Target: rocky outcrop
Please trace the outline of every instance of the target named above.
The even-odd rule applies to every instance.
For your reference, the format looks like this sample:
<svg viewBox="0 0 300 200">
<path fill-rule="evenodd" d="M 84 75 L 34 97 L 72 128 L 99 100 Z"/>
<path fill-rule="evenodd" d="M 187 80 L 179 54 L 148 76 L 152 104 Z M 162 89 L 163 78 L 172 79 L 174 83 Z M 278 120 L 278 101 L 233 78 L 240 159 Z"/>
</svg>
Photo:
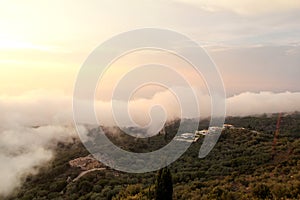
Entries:
<svg viewBox="0 0 300 200">
<path fill-rule="evenodd" d="M 76 167 L 81 168 L 81 170 L 85 171 L 97 168 L 104 168 L 105 166 L 97 160 L 91 155 L 89 155 L 85 157 L 80 157 L 73 160 L 69 161 L 69 165 L 72 167 Z"/>
</svg>

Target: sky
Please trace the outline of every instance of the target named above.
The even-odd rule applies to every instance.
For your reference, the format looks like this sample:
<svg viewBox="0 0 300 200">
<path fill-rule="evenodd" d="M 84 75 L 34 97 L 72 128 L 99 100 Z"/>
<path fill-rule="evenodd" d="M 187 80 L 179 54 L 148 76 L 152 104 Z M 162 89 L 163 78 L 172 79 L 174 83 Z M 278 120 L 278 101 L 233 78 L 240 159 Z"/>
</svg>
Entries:
<svg viewBox="0 0 300 200">
<path fill-rule="evenodd" d="M 298 0 L 286 1 L 282 0 L 272 1 L 241 1 L 234 0 L 208 1 L 202 0 L 198 1 L 188 0 L 166 1 L 162 0 L 156 1 L 75 1 L 14 1 L 1 1 L 0 6 L 0 81 L 1 79 L 0 90 L 2 94 L 16 95 L 33 90 L 62 90 L 68 94 L 72 93 L 73 86 L 76 75 L 82 64 L 93 49 L 104 41 L 117 34 L 134 29 L 147 27 L 164 28 L 176 31 L 188 36 L 206 49 L 219 68 L 224 80 L 226 91 L 229 96 L 247 91 L 257 92 L 262 91 L 282 92 L 287 91 L 299 91 L 299 85 L 297 81 L 299 72 L 299 34 L 300 4 Z"/>
<path fill-rule="evenodd" d="M 218 68 L 224 83 L 226 94 L 227 115 L 247 115 L 267 113 L 300 111 L 300 1 L 294 0 L 161 0 L 154 1 L 142 0 L 121 1 L 112 0 L 77 0 L 42 0 L 9 0 L 0 2 L 0 159 L 2 164 L 0 168 L 0 198 L 9 194 L 22 185 L 24 178 L 29 174 L 36 173 L 37 168 L 48 163 L 53 157 L 51 143 L 68 141 L 76 134 L 73 126 L 72 109 L 72 94 L 77 75 L 84 62 L 93 50 L 103 42 L 118 34 L 135 29 L 149 27 L 172 30 L 187 36 L 204 48 Z M 197 91 L 197 96 L 201 101 L 200 109 L 204 117 L 210 115 L 210 100 L 204 80 L 191 70 L 180 70 L 186 63 L 176 57 L 163 53 L 145 51 L 133 53 L 113 63 L 111 69 L 106 73 L 110 76 L 103 79 L 103 84 L 96 96 L 95 107 L 106 114 L 104 118 L 100 118 L 104 124 L 112 125 L 113 118 L 109 102 L 112 96 L 113 86 L 112 82 L 117 81 L 131 67 L 150 61 L 155 63 L 163 61 L 179 70 L 181 74 L 185 74 L 191 84 Z M 146 125 L 151 119 L 147 113 L 151 107 L 159 103 L 164 106 L 168 118 L 179 117 L 179 105 L 174 95 L 161 86 L 147 87 L 135 92 L 129 105 L 133 118 L 138 125 Z M 174 88 L 184 91 L 173 78 L 153 73 L 146 76 L 161 77 L 174 84 Z M 121 100 L 120 105 L 127 106 Z M 32 126 L 41 126 L 37 130 Z"/>
</svg>

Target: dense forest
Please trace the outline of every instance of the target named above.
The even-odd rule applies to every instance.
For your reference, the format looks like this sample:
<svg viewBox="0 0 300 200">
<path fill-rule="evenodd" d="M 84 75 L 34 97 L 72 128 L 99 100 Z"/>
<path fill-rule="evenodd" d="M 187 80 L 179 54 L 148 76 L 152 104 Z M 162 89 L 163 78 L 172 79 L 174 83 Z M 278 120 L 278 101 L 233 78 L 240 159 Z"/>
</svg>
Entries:
<svg viewBox="0 0 300 200">
<path fill-rule="evenodd" d="M 236 128 L 228 128 L 223 131 L 217 144 L 207 157 L 199 160 L 198 155 L 204 136 L 196 142 L 192 143 L 189 149 L 176 161 L 167 168 L 168 187 L 172 187 L 173 193 L 171 194 L 173 199 L 254 199 L 300 199 L 300 113 L 283 114 L 280 120 L 279 136 L 275 136 L 276 126 L 278 119 L 278 114 L 242 117 L 226 117 L 226 123 L 231 124 Z M 22 187 L 7 199 L 37 200 L 50 199 L 78 199 L 82 200 L 87 199 L 93 200 L 102 199 L 155 199 L 159 190 L 157 180 L 164 175 L 160 172 L 154 172 L 139 174 L 124 173 L 108 168 L 92 171 L 76 179 L 83 169 L 70 166 L 69 161 L 90 154 L 77 139 L 73 144 L 58 144 L 55 158 L 50 165 L 41 168 L 39 174 L 27 177 Z M 180 121 L 176 120 L 166 126 L 166 133 L 144 139 L 133 139 L 120 130 L 108 137 L 116 144 L 129 151 L 138 152 L 152 151 L 163 146 L 173 139 Z M 199 123 L 199 130 L 208 128 L 208 120 L 204 120 Z"/>
</svg>

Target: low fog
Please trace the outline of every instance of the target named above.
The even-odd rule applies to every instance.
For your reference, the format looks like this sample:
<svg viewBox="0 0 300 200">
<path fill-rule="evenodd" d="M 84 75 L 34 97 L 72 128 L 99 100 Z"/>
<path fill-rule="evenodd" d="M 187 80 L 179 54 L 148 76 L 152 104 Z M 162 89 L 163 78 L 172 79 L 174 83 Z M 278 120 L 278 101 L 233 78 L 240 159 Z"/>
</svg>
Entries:
<svg viewBox="0 0 300 200">
<path fill-rule="evenodd" d="M 18 97 L 0 96 L 0 103 L 1 114 L 0 119 L 1 122 L 0 127 L 0 157 L 1 161 L 0 172 L 0 197 L 8 195 L 20 186 L 28 174 L 37 174 L 39 167 L 46 165 L 53 159 L 53 150 L 56 146 L 58 142 L 73 142 L 72 138 L 77 137 L 76 132 L 72 124 L 72 118 L 70 98 L 65 96 L 60 93 L 47 93 L 39 91 L 35 91 Z"/>
<path fill-rule="evenodd" d="M 27 175 L 38 173 L 38 168 L 49 163 L 53 157 L 53 150 L 58 142 L 72 142 L 72 138 L 77 136 L 73 123 L 72 106 L 72 97 L 59 92 L 52 92 L 37 91 L 18 96 L 0 96 L 1 121 L 0 128 L 0 157 L 1 161 L 0 172 L 0 196 L 6 196 L 22 185 L 22 183 Z M 245 92 L 235 96 L 226 98 L 227 116 L 241 116 L 257 114 L 281 112 L 291 112 L 300 110 L 300 93 L 293 93 L 289 92 L 279 93 L 266 92 L 256 93 Z M 129 103 L 129 111 L 132 118 L 136 124 L 143 126 L 149 123 L 151 119 L 149 111 L 153 105 L 162 105 L 166 114 L 166 118 L 170 120 L 180 116 L 180 107 L 174 95 L 166 90 L 155 94 L 151 99 L 136 99 Z M 114 125 L 110 102 L 102 102 L 96 101 L 95 105 L 97 115 L 101 125 L 109 126 Z M 196 93 L 199 100 L 200 113 L 202 118 L 210 116 L 210 98 L 208 94 Z M 120 101 L 116 102 L 119 106 L 126 106 L 125 102 Z M 124 125 L 126 125 L 126 121 L 124 117 Z M 186 117 L 197 117 L 195 116 L 183 116 Z"/>
</svg>

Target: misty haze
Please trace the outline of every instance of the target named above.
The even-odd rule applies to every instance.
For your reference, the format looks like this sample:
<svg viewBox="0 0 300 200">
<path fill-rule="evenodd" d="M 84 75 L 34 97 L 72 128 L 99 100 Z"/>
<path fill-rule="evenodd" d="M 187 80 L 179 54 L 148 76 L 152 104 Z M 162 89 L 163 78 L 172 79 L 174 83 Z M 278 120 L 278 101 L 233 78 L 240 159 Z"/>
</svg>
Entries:
<svg viewBox="0 0 300 200">
<path fill-rule="evenodd" d="M 153 199 L 157 200 L 184 199 L 222 199 L 300 199 L 300 4 L 298 0 L 258 1 L 218 0 L 124 1 L 34 1 L 23 1 L 13 0 L 0 2 L 0 162 L 0 200 L 46 200 L 50 199 L 83 200 L 116 200 Z M 163 45 L 139 48 L 143 44 L 151 44 Z M 105 67 L 98 64 L 109 63 Z M 173 41 L 177 36 L 182 39 Z"/>
</svg>

